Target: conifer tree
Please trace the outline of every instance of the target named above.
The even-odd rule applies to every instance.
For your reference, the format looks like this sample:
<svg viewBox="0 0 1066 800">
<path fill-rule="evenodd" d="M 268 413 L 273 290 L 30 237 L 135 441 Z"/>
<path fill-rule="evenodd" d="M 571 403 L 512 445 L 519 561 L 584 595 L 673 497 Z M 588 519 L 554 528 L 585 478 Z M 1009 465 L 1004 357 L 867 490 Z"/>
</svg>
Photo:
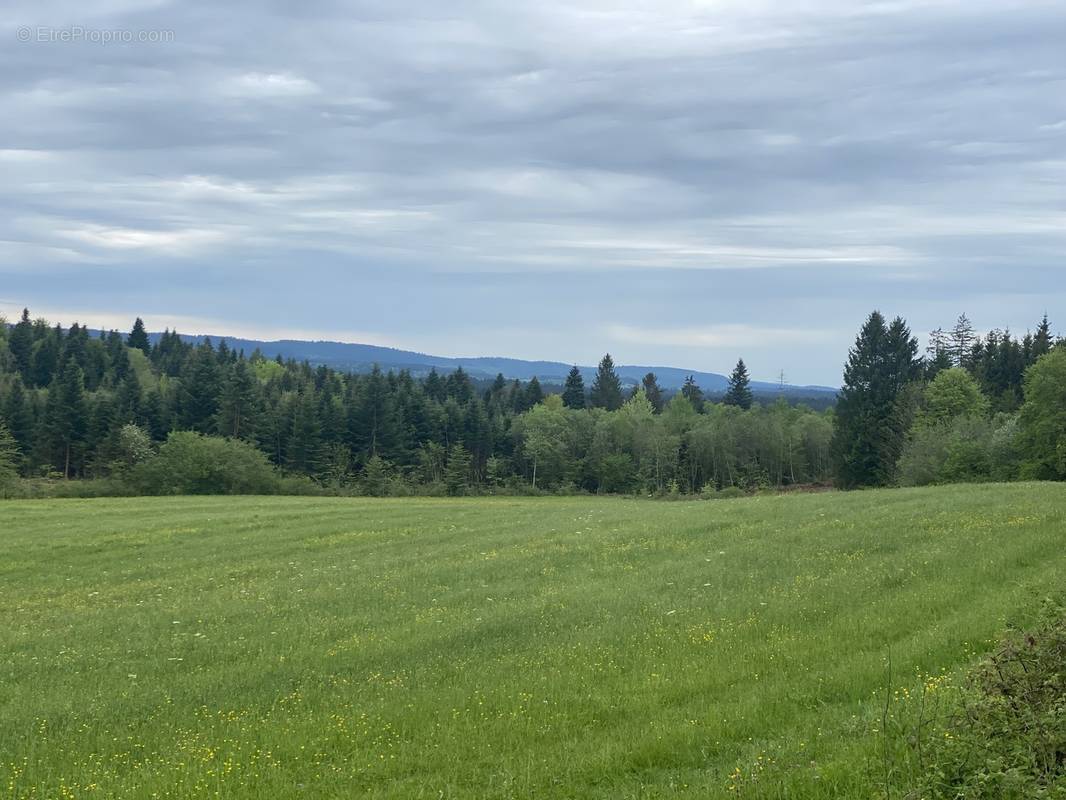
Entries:
<svg viewBox="0 0 1066 800">
<path fill-rule="evenodd" d="M 1053 344 L 1053 339 L 1047 314 L 1045 314 L 1032 341 L 1031 356 L 1032 363 L 1050 351 Z"/>
<path fill-rule="evenodd" d="M 23 459 L 29 457 L 34 438 L 34 411 L 31 401 L 30 393 L 26 392 L 20 375 L 16 373 L 10 385 L 6 398 L 0 411 L 10 433 L 14 438 Z"/>
<path fill-rule="evenodd" d="M 682 388 L 681 393 L 690 403 L 697 412 L 702 412 L 704 404 L 704 394 L 702 390 L 695 381 L 694 376 L 690 374 L 686 378 Z"/>
<path fill-rule="evenodd" d="M 256 381 L 245 361 L 241 360 L 229 366 L 222 387 L 219 403 L 217 428 L 220 434 L 235 438 L 254 439 L 254 422 L 256 398 Z"/>
<path fill-rule="evenodd" d="M 619 409 L 623 403 L 623 396 L 621 382 L 616 372 L 612 358 L 608 352 L 599 363 L 597 373 L 590 391 L 590 405 L 601 408 L 611 411 Z"/>
<path fill-rule="evenodd" d="M 524 405 L 527 408 L 531 408 L 539 404 L 544 398 L 544 393 L 540 383 L 537 377 L 533 376 L 526 386 Z"/>
<path fill-rule="evenodd" d="M 30 376 L 31 359 L 34 342 L 34 326 L 30 319 L 28 309 L 24 308 L 20 320 L 12 329 L 8 341 L 8 347 L 14 359 L 16 368 L 27 383 L 31 383 Z"/>
<path fill-rule="evenodd" d="M 664 400 L 661 388 L 658 384 L 656 375 L 652 372 L 648 372 L 642 380 L 642 387 L 646 397 L 653 409 L 654 413 L 658 414 L 662 412 L 664 405 Z"/>
<path fill-rule="evenodd" d="M 464 494 L 469 484 L 471 459 L 470 454 L 461 443 L 456 443 L 449 448 L 447 455 L 447 462 L 444 469 L 444 480 L 448 493 L 454 496 Z"/>
<path fill-rule="evenodd" d="M 88 428 L 89 414 L 85 396 L 82 371 L 73 360 L 68 360 L 61 375 L 55 378 L 49 388 L 43 421 L 42 441 L 53 466 L 69 479 L 82 463 L 84 443 Z"/>
<path fill-rule="evenodd" d="M 837 483 L 843 488 L 888 485 L 893 479 L 908 421 L 904 404 L 907 389 L 918 373 L 917 344 L 902 319 L 897 317 L 889 327 L 880 312 L 874 311 L 864 324 L 849 355 L 844 374 L 844 385 L 838 397 L 832 446 Z"/>
<path fill-rule="evenodd" d="M 143 321 L 140 317 L 137 317 L 130 333 L 127 338 L 126 345 L 132 349 L 139 349 L 147 356 L 151 355 L 152 350 Z"/>
<path fill-rule="evenodd" d="M 571 369 L 566 378 L 562 400 L 566 407 L 577 409 L 584 409 L 586 406 L 586 396 L 583 378 L 580 369 L 575 365 Z"/>
<path fill-rule="evenodd" d="M 182 373 L 179 397 L 179 423 L 183 429 L 206 433 L 214 433 L 218 409 L 218 400 L 221 388 L 220 370 L 210 340 L 205 340 L 190 356 Z"/>
<path fill-rule="evenodd" d="M 974 346 L 978 341 L 972 324 L 964 312 L 959 317 L 950 335 L 950 352 L 954 365 L 969 368 L 972 362 L 972 352 Z"/>
<path fill-rule="evenodd" d="M 753 403 L 753 395 L 750 385 L 750 379 L 744 360 L 740 358 L 730 376 L 728 388 L 723 398 L 723 404 L 737 406 L 745 410 L 750 409 Z"/>
</svg>

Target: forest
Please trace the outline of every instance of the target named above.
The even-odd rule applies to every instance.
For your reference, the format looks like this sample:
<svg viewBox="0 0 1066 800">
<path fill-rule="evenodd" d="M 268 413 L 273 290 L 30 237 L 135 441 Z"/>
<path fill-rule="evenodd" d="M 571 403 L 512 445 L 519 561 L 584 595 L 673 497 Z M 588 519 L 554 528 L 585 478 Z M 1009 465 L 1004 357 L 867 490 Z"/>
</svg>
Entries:
<svg viewBox="0 0 1066 800">
<path fill-rule="evenodd" d="M 671 396 L 650 372 L 634 390 L 626 392 L 607 354 L 588 388 L 576 366 L 560 388 L 498 377 L 482 387 L 461 370 L 417 378 L 406 372 L 345 373 L 307 363 L 242 352 L 204 338 L 193 344 L 169 329 L 152 343 L 139 317 L 128 334 L 52 324 L 25 311 L 17 324 L 0 324 L 0 483 L 5 494 L 351 493 L 376 495 L 582 492 L 719 498 L 763 489 L 836 485 L 840 488 L 1066 476 L 1066 348 L 1056 347 L 1047 318 L 1021 340 L 999 329 L 980 337 L 963 315 L 950 331 L 934 330 L 924 355 L 904 321 L 871 314 L 851 350 L 836 408 L 818 411 L 777 398 L 768 403 L 754 397 L 743 358 L 737 362 L 724 397 L 708 398 L 692 379 Z"/>
</svg>

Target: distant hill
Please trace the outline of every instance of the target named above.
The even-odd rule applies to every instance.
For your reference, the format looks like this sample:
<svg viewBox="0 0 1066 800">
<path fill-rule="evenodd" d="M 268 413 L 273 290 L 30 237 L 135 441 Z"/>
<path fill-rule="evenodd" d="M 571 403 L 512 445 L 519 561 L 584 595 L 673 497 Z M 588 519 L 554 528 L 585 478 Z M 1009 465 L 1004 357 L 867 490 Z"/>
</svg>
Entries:
<svg viewBox="0 0 1066 800">
<path fill-rule="evenodd" d="M 535 376 L 545 384 L 562 384 L 572 365 L 560 362 L 534 361 L 497 357 L 450 358 L 385 347 L 354 343 L 290 340 L 266 341 L 211 335 L 216 344 L 224 338 L 229 347 L 251 354 L 257 348 L 268 358 L 280 356 L 348 372 L 367 372 L 376 364 L 384 371 L 406 369 L 416 376 L 424 376 L 434 369 L 443 374 L 460 367 L 477 380 L 493 379 L 499 372 L 509 379 L 528 380 Z M 648 371 L 654 372 L 663 389 L 675 390 L 681 387 L 687 375 L 691 374 L 704 392 L 712 395 L 724 392 L 728 383 L 727 377 L 720 374 L 664 366 L 616 365 L 616 370 L 625 385 L 636 385 Z M 752 390 L 761 395 L 781 392 L 792 398 L 810 397 L 824 402 L 835 394 L 838 389 L 822 386 L 801 386 L 753 381 Z M 594 378 L 596 367 L 579 365 L 587 385 Z M 182 335 L 186 341 L 197 342 L 204 340 L 204 335 Z M 155 332 L 148 335 L 153 344 L 162 333 Z"/>
</svg>

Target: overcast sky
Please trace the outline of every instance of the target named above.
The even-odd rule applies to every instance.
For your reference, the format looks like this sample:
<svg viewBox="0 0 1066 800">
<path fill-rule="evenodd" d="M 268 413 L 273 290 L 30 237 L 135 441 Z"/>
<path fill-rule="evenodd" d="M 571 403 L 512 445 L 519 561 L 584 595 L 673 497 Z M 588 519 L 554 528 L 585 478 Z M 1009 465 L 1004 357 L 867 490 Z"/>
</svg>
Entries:
<svg viewBox="0 0 1066 800">
<path fill-rule="evenodd" d="M 38 2 L 5 7 L 0 54 L 0 312 L 12 316 L 24 305 L 55 320 L 126 328 L 140 314 L 152 330 L 177 325 L 182 332 L 334 339 L 390 345 L 442 355 L 501 355 L 593 363 L 608 349 L 620 363 L 661 364 L 724 372 L 742 355 L 756 378 L 836 384 L 854 332 L 871 308 L 905 316 L 921 335 L 966 311 L 978 327 L 1033 328 L 1044 311 L 1066 332 L 1066 4 L 1061 2 L 762 0 L 569 0 L 293 2 Z"/>
</svg>

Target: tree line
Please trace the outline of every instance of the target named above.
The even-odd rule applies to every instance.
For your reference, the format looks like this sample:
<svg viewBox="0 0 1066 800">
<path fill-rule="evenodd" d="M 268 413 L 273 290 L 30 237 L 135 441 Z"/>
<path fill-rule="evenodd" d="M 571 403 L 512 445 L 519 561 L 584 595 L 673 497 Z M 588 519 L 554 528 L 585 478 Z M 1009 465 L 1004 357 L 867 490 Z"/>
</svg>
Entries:
<svg viewBox="0 0 1066 800">
<path fill-rule="evenodd" d="M 901 317 L 888 322 L 879 311 L 870 314 L 850 351 L 836 408 L 833 452 L 835 484 L 843 488 L 989 480 L 1066 479 L 1066 348 L 1054 339 L 1046 314 L 1034 332 L 1018 339 L 1007 330 L 994 330 L 980 337 L 964 314 L 950 331 L 932 331 L 924 357 L 919 355 L 919 344 Z"/>
<path fill-rule="evenodd" d="M 113 490 L 144 492 L 275 491 L 329 491 L 380 494 L 574 491 L 718 496 L 768 487 L 831 483 L 843 488 L 986 480 L 1066 479 L 1066 347 L 1058 345 L 1045 316 L 1033 333 L 1020 338 L 998 329 L 979 337 L 964 314 L 949 331 L 933 331 L 924 354 L 902 317 L 888 322 L 878 311 L 870 314 L 850 351 L 836 407 L 821 413 L 783 401 L 758 403 L 743 359 L 737 362 L 724 397 L 709 399 L 691 376 L 675 394 L 663 390 L 652 372 L 627 392 L 607 354 L 588 388 L 576 366 L 561 387 L 543 387 L 538 379 L 477 382 L 462 370 L 416 378 L 406 371 L 351 374 L 256 352 L 248 355 L 206 338 L 192 343 L 169 329 L 153 344 L 138 318 L 127 335 L 112 330 L 95 335 L 76 323 L 65 329 L 24 313 L 15 325 L 0 324 L 0 485 L 21 479 L 100 478 Z"/>
<path fill-rule="evenodd" d="M 825 481 L 830 477 L 831 415 L 780 401 L 764 406 L 754 401 L 746 365 L 739 361 L 719 402 L 707 398 L 691 376 L 676 394 L 662 390 L 653 372 L 627 392 L 608 353 L 588 388 L 576 366 L 555 392 L 539 382 L 497 379 L 481 387 L 462 370 L 417 378 L 405 371 L 350 374 L 307 363 L 233 351 L 224 340 L 190 342 L 169 329 L 152 344 L 140 318 L 125 335 L 113 330 L 94 335 L 76 322 L 67 329 L 30 316 L 27 309 L 15 325 L 0 324 L 0 463 L 10 477 L 106 479 L 143 492 L 320 488 L 378 494 L 550 491 L 692 493 Z"/>
</svg>

